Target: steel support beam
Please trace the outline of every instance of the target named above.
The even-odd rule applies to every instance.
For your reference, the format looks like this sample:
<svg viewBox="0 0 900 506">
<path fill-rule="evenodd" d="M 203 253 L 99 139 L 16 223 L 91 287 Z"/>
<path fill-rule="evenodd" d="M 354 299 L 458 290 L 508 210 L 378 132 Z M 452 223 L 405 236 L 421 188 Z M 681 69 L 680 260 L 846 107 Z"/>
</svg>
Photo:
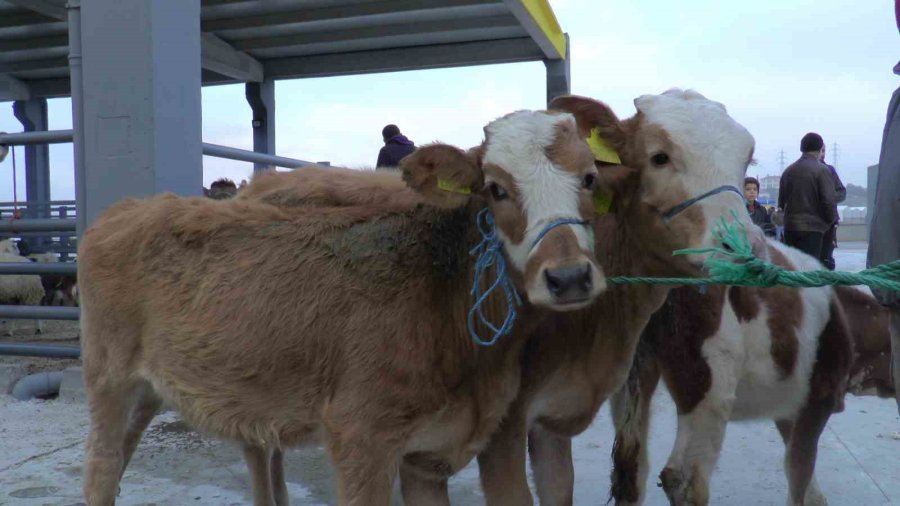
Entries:
<svg viewBox="0 0 900 506">
<path fill-rule="evenodd" d="M 253 152 L 275 155 L 276 151 L 275 140 L 275 84 L 273 79 L 267 79 L 260 83 L 246 83 L 245 88 L 245 94 L 252 111 L 253 147 Z M 254 172 L 271 168 L 271 164 L 256 162 L 254 166 Z"/>
<path fill-rule="evenodd" d="M 221 39 L 210 33 L 202 33 L 201 63 L 203 68 L 242 82 L 261 82 L 263 78 L 263 67 L 261 63 L 246 53 L 237 50 Z"/>
<path fill-rule="evenodd" d="M 83 174 L 77 185 L 79 237 L 103 210 L 124 197 L 143 197 L 166 191 L 182 195 L 200 195 L 202 186 L 201 109 L 201 38 L 199 24 L 200 0 L 161 0 L 130 2 L 115 0 L 92 0 L 80 4 L 79 27 L 70 26 L 70 37 L 75 27 L 80 31 L 81 57 L 80 85 L 73 65 L 73 110 L 77 110 L 80 95 L 82 121 L 75 121 L 75 145 L 83 148 L 83 163 L 75 165 Z"/>
<path fill-rule="evenodd" d="M 27 100 L 32 97 L 28 86 L 22 81 L 7 74 L 0 74 L 0 101 L 19 100 Z"/>
<path fill-rule="evenodd" d="M 559 59 L 550 59 L 544 60 L 547 78 L 547 100 L 548 104 L 554 98 L 561 95 L 569 94 L 571 89 L 570 60 L 570 49 L 568 33 L 565 37 L 566 49 L 565 58 L 561 60 Z"/>
<path fill-rule="evenodd" d="M 53 2 L 45 0 L 4 0 L 8 3 L 43 15 L 53 19 L 61 20 L 66 18 L 66 12 L 64 7 Z"/>
<path fill-rule="evenodd" d="M 266 76 L 275 79 L 309 77 L 319 77 L 441 68 L 544 60 L 543 52 L 527 37 L 503 40 L 479 42 L 470 42 L 356 52 L 352 53 L 283 58 L 268 60 L 264 63 Z"/>
<path fill-rule="evenodd" d="M 26 194 L 27 202 L 47 202 L 51 200 L 50 191 L 49 148 L 48 144 L 31 144 L 25 146 Z M 43 98 L 35 98 L 27 101 L 16 101 L 13 105 L 14 114 L 23 126 L 24 132 L 48 132 L 48 117 L 47 100 Z M 27 205 L 25 217 L 30 219 L 41 218 L 49 218 L 49 208 Z M 29 240 L 33 252 L 43 252 L 42 244 L 35 237 Z"/>
</svg>

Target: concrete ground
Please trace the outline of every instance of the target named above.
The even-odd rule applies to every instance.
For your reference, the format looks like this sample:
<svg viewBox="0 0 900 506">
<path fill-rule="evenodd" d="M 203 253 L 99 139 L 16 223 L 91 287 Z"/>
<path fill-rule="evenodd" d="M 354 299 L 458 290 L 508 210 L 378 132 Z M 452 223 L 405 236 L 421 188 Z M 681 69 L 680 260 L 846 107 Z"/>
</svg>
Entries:
<svg viewBox="0 0 900 506">
<path fill-rule="evenodd" d="M 85 405 L 58 400 L 18 402 L 8 396 L 0 396 L 0 505 L 76 505 L 81 501 L 81 479 L 84 438 L 89 428 Z M 249 483 L 238 447 L 196 434 L 183 425 L 172 411 L 159 415 L 149 429 L 123 479 L 118 504 L 127 506 L 174 505 L 204 505 L 215 506 L 251 504 Z M 832 506 L 900 505 L 900 440 L 894 435 L 900 428 L 896 404 L 890 400 L 849 396 L 845 412 L 833 416 L 820 442 L 817 477 Z M 712 482 L 712 505 L 780 505 L 785 503 L 786 484 L 781 467 L 783 450 L 780 438 L 771 422 L 742 422 L 729 425 L 722 456 Z M 608 493 L 612 431 L 608 409 L 604 408 L 591 427 L 574 441 L 576 476 L 575 504 L 606 504 Z M 285 457 L 292 505 L 335 505 L 332 472 L 321 447 L 290 450 Z M 652 465 L 647 505 L 667 505 L 662 490 L 655 486 L 655 476 L 662 468 L 674 441 L 675 409 L 663 387 L 655 396 L 650 451 Z M 477 468 L 473 463 L 452 479 L 450 486 L 453 505 L 483 505 L 478 483 Z M 843 243 L 837 253 L 838 269 L 859 270 L 865 266 L 865 244 Z"/>
</svg>

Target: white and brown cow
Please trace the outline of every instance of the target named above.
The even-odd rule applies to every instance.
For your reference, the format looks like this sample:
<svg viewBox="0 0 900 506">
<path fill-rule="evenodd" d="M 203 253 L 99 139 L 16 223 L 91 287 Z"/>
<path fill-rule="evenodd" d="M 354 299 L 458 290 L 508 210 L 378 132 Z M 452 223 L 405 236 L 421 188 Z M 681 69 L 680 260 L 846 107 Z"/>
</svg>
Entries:
<svg viewBox="0 0 900 506">
<path fill-rule="evenodd" d="M 617 394 L 613 412 L 617 427 L 612 494 L 618 504 L 642 503 L 648 464 L 646 455 L 650 400 L 661 375 L 677 406 L 678 424 L 675 446 L 659 479 L 672 505 L 706 505 L 709 501 L 709 481 L 720 452 L 728 420 L 773 419 L 786 445 L 785 465 L 789 505 L 823 505 L 828 503 L 813 479 L 818 440 L 831 414 L 843 410 L 843 399 L 854 359 L 854 343 L 871 351 L 873 363 L 888 344 L 886 318 L 881 322 L 885 328 L 872 336 L 868 329 L 879 326 L 873 298 L 852 287 L 787 288 L 710 287 L 704 291 L 692 287 L 673 290 L 666 304 L 649 324 L 627 385 Z M 787 269 L 805 271 L 823 268 L 815 258 L 775 241 L 768 241 L 769 260 Z M 872 374 L 861 366 L 859 382 L 865 384 Z M 848 328 L 845 307 L 856 325 L 855 333 Z"/>
<path fill-rule="evenodd" d="M 194 428 L 244 444 L 257 505 L 288 504 L 280 451 L 321 433 L 336 471 L 341 505 L 387 505 L 399 469 L 404 495 L 421 504 L 445 493 L 443 481 L 482 449 L 519 389 L 521 351 L 526 334 L 547 312 L 574 309 L 589 304 L 605 286 L 594 258 L 590 220 L 594 217 L 591 190 L 598 171 L 570 113 L 520 111 L 485 126 L 485 142 L 468 152 L 443 144 L 422 147 L 402 162 L 403 179 L 416 193 L 400 192 L 380 175 L 334 171 L 328 176 L 351 194 L 383 195 L 367 205 L 337 207 L 292 205 L 289 199 L 239 198 L 220 201 L 164 195 L 120 202 L 103 213 L 80 241 L 79 266 L 83 360 L 91 423 L 86 452 L 84 491 L 89 506 L 113 505 L 121 478 L 143 432 L 164 399 Z M 486 208 L 494 218 L 499 239 L 487 245 L 508 258 L 510 280 L 526 301 L 512 330 L 490 347 L 476 346 L 467 329 L 475 261 L 468 252 L 482 237 L 475 220 Z M 292 186 L 292 174 L 270 174 L 249 184 L 247 195 L 263 184 L 266 196 Z M 486 300 L 483 313 L 496 324 L 506 314 L 507 304 L 500 289 Z M 484 336 L 489 330 L 476 319 L 476 330 Z"/>
<path fill-rule="evenodd" d="M 622 165 L 599 166 L 600 190 L 612 192 L 609 213 L 597 219 L 595 229 L 597 257 L 607 276 L 699 276 L 704 255 L 685 257 L 671 255 L 678 248 L 722 246 L 710 231 L 720 216 L 731 221 L 731 211 L 743 225 L 751 225 L 739 191 L 732 188 L 739 186 L 755 147 L 751 134 L 728 115 L 724 106 L 693 91 L 671 90 L 660 95 L 645 95 L 635 100 L 637 115 L 622 121 L 604 104 L 584 97 L 560 97 L 550 105 L 573 113 L 586 138 L 594 128 L 602 139 L 620 155 Z M 488 505 L 525 505 L 533 503 L 526 476 L 526 438 L 532 466 L 536 491 L 541 505 L 572 505 L 574 472 L 571 456 L 571 438 L 587 429 L 604 401 L 616 392 L 628 375 L 634 352 L 645 324 L 666 298 L 668 286 L 612 286 L 589 307 L 577 312 L 550 316 L 532 335 L 525 349 L 521 392 L 486 451 L 478 456 L 482 482 Z M 762 234 L 757 227 L 750 234 L 755 244 L 762 244 Z"/>
</svg>

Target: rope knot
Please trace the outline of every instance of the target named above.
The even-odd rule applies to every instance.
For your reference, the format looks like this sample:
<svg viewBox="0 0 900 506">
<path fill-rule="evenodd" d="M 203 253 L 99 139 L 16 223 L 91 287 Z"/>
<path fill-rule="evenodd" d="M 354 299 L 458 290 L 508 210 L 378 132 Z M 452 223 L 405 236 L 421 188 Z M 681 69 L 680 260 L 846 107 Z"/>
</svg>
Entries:
<svg viewBox="0 0 900 506">
<path fill-rule="evenodd" d="M 754 280 L 754 286 L 771 287 L 779 284 L 779 279 L 784 271 L 782 267 L 767 262 L 758 258 L 754 258 L 746 262 L 747 277 Z"/>
<path fill-rule="evenodd" d="M 473 283 L 471 294 L 476 298 L 468 314 L 468 329 L 471 337 L 478 344 L 484 346 L 490 346 L 494 344 L 502 337 L 510 333 L 517 315 L 515 307 L 522 304 L 521 300 L 509 277 L 507 270 L 506 260 L 503 254 L 503 245 L 496 228 L 493 216 L 487 208 L 480 210 L 476 217 L 476 226 L 482 238 L 481 242 L 471 249 L 469 254 L 476 257 Z M 498 288 L 502 288 L 507 302 L 507 315 L 499 326 L 490 321 L 484 313 L 483 306 L 487 298 Z M 488 339 L 483 339 L 476 331 L 475 317 L 494 334 Z M 482 291 L 482 282 L 491 266 L 495 271 L 494 280 L 486 289 Z"/>
</svg>

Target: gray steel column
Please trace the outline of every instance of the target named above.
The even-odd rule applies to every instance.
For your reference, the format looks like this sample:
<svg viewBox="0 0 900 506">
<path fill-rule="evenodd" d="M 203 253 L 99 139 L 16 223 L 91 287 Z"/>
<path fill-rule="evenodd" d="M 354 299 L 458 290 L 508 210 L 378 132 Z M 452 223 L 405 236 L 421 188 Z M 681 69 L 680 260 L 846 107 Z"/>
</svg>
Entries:
<svg viewBox="0 0 900 506">
<path fill-rule="evenodd" d="M 26 209 L 25 218 L 49 218 L 50 185 L 49 162 L 49 146 L 45 144 L 30 144 L 25 146 L 26 197 L 29 204 Z M 14 102 L 13 107 L 15 117 L 20 121 L 25 132 L 48 131 L 48 117 L 47 100 L 43 98 L 33 98 L 29 100 Z M 30 237 L 22 239 L 28 242 L 32 252 L 43 252 L 48 238 L 44 237 Z M 37 207 L 34 203 L 40 203 Z"/>
<path fill-rule="evenodd" d="M 547 104 L 557 96 L 569 94 L 571 89 L 570 62 L 570 46 L 568 33 L 565 35 L 566 45 L 566 52 L 564 60 L 544 60 L 547 78 Z"/>
<path fill-rule="evenodd" d="M 82 121 L 76 121 L 76 129 L 82 127 L 84 132 L 76 132 L 76 140 L 83 148 L 78 216 L 81 234 L 103 210 L 124 197 L 139 197 L 169 191 L 184 195 L 200 195 L 202 190 L 200 0 L 91 0 L 80 5 L 81 82 L 80 86 Z M 73 110 L 77 108 L 73 95 Z"/>
<path fill-rule="evenodd" d="M 260 82 L 250 82 L 245 85 L 245 92 L 246 98 L 252 110 L 253 117 L 252 121 L 253 135 L 253 150 L 257 152 L 275 155 L 275 104 L 274 79 L 268 78 Z M 269 164 L 254 163 L 254 171 L 265 170 L 273 167 Z"/>
<path fill-rule="evenodd" d="M 26 186 L 27 201 L 35 202 L 46 202 L 50 200 L 49 151 L 48 144 L 33 144 L 25 146 Z M 23 126 L 24 132 L 48 131 L 48 119 L 47 100 L 43 98 L 35 98 L 25 101 L 15 101 L 13 107 L 15 116 Z M 45 208 L 41 210 L 36 208 L 29 208 L 27 217 L 32 218 L 42 218 L 49 217 L 49 210 Z"/>
</svg>

